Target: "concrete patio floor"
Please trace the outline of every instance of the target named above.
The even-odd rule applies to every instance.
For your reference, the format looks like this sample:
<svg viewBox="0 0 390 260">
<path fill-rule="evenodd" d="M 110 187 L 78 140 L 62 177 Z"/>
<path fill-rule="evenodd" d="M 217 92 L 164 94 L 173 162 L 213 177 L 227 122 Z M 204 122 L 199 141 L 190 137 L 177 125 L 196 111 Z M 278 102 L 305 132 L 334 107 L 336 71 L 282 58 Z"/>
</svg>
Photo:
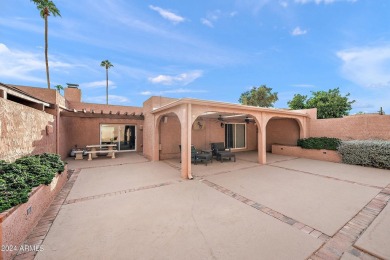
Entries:
<svg viewBox="0 0 390 260">
<path fill-rule="evenodd" d="M 157 162 L 150 162 L 136 153 L 119 154 L 117 159 L 99 158 L 90 162 L 69 160 L 69 169 L 81 169 L 72 176 L 74 183 L 64 200 L 48 233 L 43 236 L 42 251 L 38 252 L 35 259 L 331 259 L 352 259 L 359 256 L 388 258 L 390 254 L 387 242 L 390 238 L 389 229 L 390 207 L 386 206 L 390 196 L 390 171 L 283 156 L 267 154 L 268 165 L 256 164 L 256 152 L 237 153 L 237 162 L 214 162 L 208 165 L 192 165 L 194 180 L 181 180 L 180 175 L 180 162 L 176 159 Z"/>
</svg>

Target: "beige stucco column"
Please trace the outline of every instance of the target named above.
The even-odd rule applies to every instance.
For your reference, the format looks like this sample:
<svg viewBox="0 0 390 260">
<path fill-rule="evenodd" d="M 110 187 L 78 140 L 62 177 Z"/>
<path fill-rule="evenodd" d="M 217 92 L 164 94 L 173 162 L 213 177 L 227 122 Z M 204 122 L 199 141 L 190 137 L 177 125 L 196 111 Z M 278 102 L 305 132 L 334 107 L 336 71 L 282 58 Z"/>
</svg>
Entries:
<svg viewBox="0 0 390 260">
<path fill-rule="evenodd" d="M 182 178 L 187 179 L 192 179 L 191 168 L 191 134 L 192 122 L 191 118 L 192 110 L 191 104 L 184 104 L 182 109 L 184 110 L 182 114 L 181 127 L 181 174 Z"/>
<path fill-rule="evenodd" d="M 266 164 L 266 123 L 264 122 L 263 121 L 259 127 L 258 136 L 258 162 L 261 164 Z"/>
<path fill-rule="evenodd" d="M 155 115 L 153 115 L 153 124 L 155 126 L 148 130 L 152 132 L 152 134 L 151 134 L 153 138 L 152 143 L 152 161 L 159 161 L 159 157 L 160 139 L 159 137 L 160 133 L 160 117 Z"/>
</svg>

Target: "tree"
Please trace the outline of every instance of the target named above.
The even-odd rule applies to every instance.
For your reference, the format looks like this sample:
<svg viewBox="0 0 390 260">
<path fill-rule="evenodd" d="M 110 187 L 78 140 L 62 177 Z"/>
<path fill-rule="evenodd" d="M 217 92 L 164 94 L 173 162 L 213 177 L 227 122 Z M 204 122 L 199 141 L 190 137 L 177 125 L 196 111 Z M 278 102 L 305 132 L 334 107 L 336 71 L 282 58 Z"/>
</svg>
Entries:
<svg viewBox="0 0 390 260">
<path fill-rule="evenodd" d="M 241 94 L 239 101 L 241 104 L 246 105 L 264 107 L 273 107 L 274 103 L 279 100 L 278 99 L 278 93 L 276 92 L 271 93 L 272 89 L 273 88 L 269 88 L 265 86 L 267 85 L 262 85 L 259 87 L 252 87 L 252 89 Z"/>
<path fill-rule="evenodd" d="M 294 94 L 294 95 L 293 99 L 287 102 L 290 108 L 293 109 L 304 109 L 306 108 L 307 96 L 305 95 L 298 94 Z"/>
<path fill-rule="evenodd" d="M 60 16 L 61 18 L 60 12 L 59 10 L 51 0 L 31 0 L 37 7 L 37 8 L 40 12 L 41 17 L 44 19 L 45 23 L 45 55 L 46 69 L 46 73 L 48 88 L 50 89 L 49 65 L 48 62 L 48 17 L 51 13 L 54 16 Z"/>
<path fill-rule="evenodd" d="M 105 67 L 106 71 L 106 104 L 108 104 L 108 69 L 112 67 L 113 67 L 113 66 L 109 60 L 105 60 L 101 62 L 100 66 Z"/>
<path fill-rule="evenodd" d="M 62 85 L 56 85 L 55 87 L 60 94 L 62 89 L 63 91 L 64 89 Z"/>
<path fill-rule="evenodd" d="M 294 95 L 293 99 L 287 102 L 291 109 L 313 108 L 317 108 L 317 118 L 321 119 L 328 118 L 339 118 L 345 115 L 348 115 L 350 110 L 352 109 L 352 105 L 356 100 L 349 101 L 350 92 L 343 96 L 341 95 L 339 88 L 335 88 L 327 91 L 317 91 L 315 92 L 311 91 L 312 95 L 309 99 L 305 96 L 298 94 Z"/>
</svg>

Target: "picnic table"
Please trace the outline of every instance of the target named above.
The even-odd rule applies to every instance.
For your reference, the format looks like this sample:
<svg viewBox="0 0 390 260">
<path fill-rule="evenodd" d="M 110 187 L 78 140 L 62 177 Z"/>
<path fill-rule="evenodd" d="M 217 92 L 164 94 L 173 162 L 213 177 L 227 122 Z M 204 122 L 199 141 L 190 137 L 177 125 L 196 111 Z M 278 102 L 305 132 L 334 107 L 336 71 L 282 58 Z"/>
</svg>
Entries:
<svg viewBox="0 0 390 260">
<path fill-rule="evenodd" d="M 97 154 L 100 153 L 107 153 L 107 157 L 111 157 L 113 160 L 115 157 L 115 153 L 116 149 L 113 148 L 117 147 L 117 144 L 101 144 L 97 145 L 87 145 L 86 148 L 90 150 L 86 152 L 88 155 L 88 160 L 92 160 L 92 158 L 97 158 Z"/>
</svg>

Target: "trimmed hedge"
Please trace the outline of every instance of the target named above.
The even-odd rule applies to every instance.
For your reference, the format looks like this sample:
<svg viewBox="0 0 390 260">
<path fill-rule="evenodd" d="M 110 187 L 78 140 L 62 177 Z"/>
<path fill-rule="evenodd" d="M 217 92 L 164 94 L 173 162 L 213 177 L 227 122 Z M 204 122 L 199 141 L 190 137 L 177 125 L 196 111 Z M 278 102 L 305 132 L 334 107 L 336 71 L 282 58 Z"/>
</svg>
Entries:
<svg viewBox="0 0 390 260">
<path fill-rule="evenodd" d="M 338 150 L 342 157 L 343 163 L 357 165 L 368 166 L 377 168 L 390 169 L 390 141 L 372 140 L 356 140 L 354 141 L 343 141 Z"/>
<path fill-rule="evenodd" d="M 28 201 L 29 194 L 33 188 L 42 184 L 46 185 L 50 184 L 56 173 L 60 173 L 64 171 L 64 163 L 57 154 L 45 154 L 29 156 L 18 159 L 13 163 L 9 163 L 0 160 L 0 212 L 2 212 L 17 205 L 24 203 Z"/>
<path fill-rule="evenodd" d="M 305 149 L 322 149 L 333 150 L 337 150 L 337 149 L 341 142 L 341 140 L 337 138 L 319 137 L 311 137 L 309 138 L 300 139 L 297 141 L 297 145 Z"/>
</svg>

